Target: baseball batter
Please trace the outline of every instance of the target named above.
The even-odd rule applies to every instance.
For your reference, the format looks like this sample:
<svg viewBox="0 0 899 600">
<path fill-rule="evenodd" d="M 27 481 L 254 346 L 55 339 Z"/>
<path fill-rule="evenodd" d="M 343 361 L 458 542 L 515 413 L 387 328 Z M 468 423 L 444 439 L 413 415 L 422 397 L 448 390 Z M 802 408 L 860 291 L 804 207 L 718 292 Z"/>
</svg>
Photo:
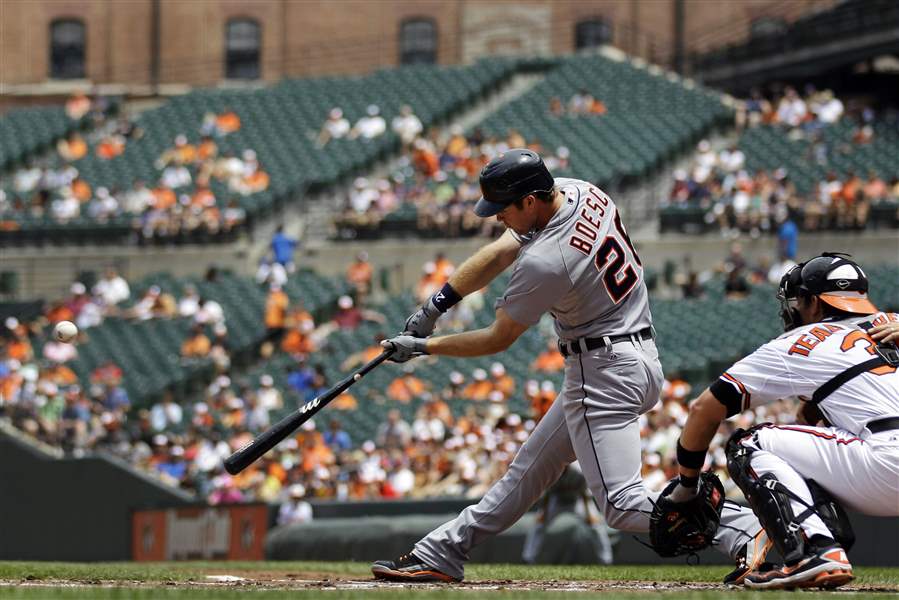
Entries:
<svg viewBox="0 0 899 600">
<path fill-rule="evenodd" d="M 693 486 L 709 445 L 722 419 L 747 409 L 786 398 L 802 400 L 797 425 L 761 424 L 747 431 L 738 430 L 727 444 L 728 470 L 756 512 L 769 537 L 784 558 L 784 565 L 746 575 L 745 586 L 763 588 L 835 587 L 852 580 L 852 568 L 845 553 L 854 539 L 842 506 L 870 515 L 899 517 L 899 355 L 894 342 L 899 339 L 899 314 L 878 312 L 867 298 L 868 281 L 860 267 L 843 255 L 828 253 L 796 266 L 782 278 L 779 293 L 786 332 L 731 367 L 694 402 L 678 446 L 682 488 Z"/>
<path fill-rule="evenodd" d="M 520 450 L 504 476 L 492 486 L 480 502 L 438 528 L 417 543 L 412 551 L 394 560 L 376 561 L 371 568 L 375 577 L 407 581 L 460 581 L 471 549 L 486 538 L 501 532 L 516 522 L 559 477 L 566 465 L 577 459 L 591 491 L 611 528 L 641 533 L 648 531 L 653 495 L 641 482 L 641 450 L 638 417 L 658 403 L 663 375 L 656 348 L 641 262 L 622 224 L 617 208 L 605 193 L 589 183 L 573 179 L 553 178 L 534 151 L 515 149 L 489 162 L 479 175 L 483 196 L 474 209 L 481 218 L 495 216 L 508 229 L 499 239 L 481 249 L 461 265 L 447 285 L 407 320 L 405 333 L 382 343 L 394 350 L 393 360 L 401 362 L 420 355 L 479 356 L 504 351 L 548 310 L 554 318 L 561 351 L 567 358 L 562 392 Z M 514 262 L 507 290 L 496 303 L 496 320 L 488 328 L 428 339 L 439 315 L 467 294 L 482 288 Z M 727 505 L 716 540 L 718 548 L 738 560 L 738 567 L 727 579 L 737 582 L 762 561 L 767 540 L 756 517 L 748 509 Z"/>
</svg>

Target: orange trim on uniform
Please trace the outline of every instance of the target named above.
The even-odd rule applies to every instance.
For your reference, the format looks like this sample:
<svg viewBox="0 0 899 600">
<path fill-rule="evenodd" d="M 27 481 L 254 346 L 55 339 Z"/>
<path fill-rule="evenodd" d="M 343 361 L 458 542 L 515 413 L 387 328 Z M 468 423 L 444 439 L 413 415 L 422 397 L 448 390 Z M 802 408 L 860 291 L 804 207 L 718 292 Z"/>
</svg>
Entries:
<svg viewBox="0 0 899 600">
<path fill-rule="evenodd" d="M 853 313 L 862 314 L 873 314 L 879 311 L 868 299 L 866 294 L 860 294 L 857 296 L 848 296 L 833 294 L 822 293 L 817 296 L 824 302 L 837 309 Z"/>
<path fill-rule="evenodd" d="M 862 439 L 857 437 L 847 438 L 841 438 L 835 434 L 829 434 L 821 431 L 794 426 L 786 426 L 770 424 L 765 424 L 763 428 L 774 428 L 782 430 L 795 431 L 810 434 L 823 439 L 834 440 L 839 444 L 848 444 L 856 441 L 864 443 Z"/>
<path fill-rule="evenodd" d="M 744 385 L 737 379 L 725 371 L 722 375 L 723 378 L 736 385 L 740 391 L 743 398 L 743 405 L 742 410 L 746 411 L 749 407 L 750 401 L 750 393 L 746 389 Z"/>
</svg>

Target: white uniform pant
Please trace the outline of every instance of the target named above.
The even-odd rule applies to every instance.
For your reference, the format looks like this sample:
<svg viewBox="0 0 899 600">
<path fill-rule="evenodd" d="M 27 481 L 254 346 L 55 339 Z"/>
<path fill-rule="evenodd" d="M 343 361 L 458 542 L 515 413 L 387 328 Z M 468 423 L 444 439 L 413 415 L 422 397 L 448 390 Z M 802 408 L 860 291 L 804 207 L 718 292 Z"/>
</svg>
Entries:
<svg viewBox="0 0 899 600">
<path fill-rule="evenodd" d="M 813 500 L 805 479 L 812 479 L 831 494 L 843 507 L 874 516 L 899 516 L 899 430 L 886 431 L 863 438 L 838 428 L 791 425 L 769 425 L 759 428 L 754 435 L 743 439 L 742 445 L 753 448 L 750 465 L 758 476 L 771 473 L 794 494 L 810 505 Z M 813 513 L 799 525 L 807 537 L 818 534 L 833 538 L 832 534 L 817 515 Z M 790 499 L 794 516 L 802 513 L 808 507 L 794 499 Z"/>
<path fill-rule="evenodd" d="M 415 545 L 414 553 L 428 564 L 453 577 L 462 578 L 470 549 L 488 537 L 500 533 L 515 523 L 560 476 L 566 465 L 577 459 L 587 483 L 609 527 L 622 531 L 647 532 L 654 499 L 659 494 L 646 489 L 641 478 L 642 457 L 638 417 L 657 403 L 664 378 L 654 341 L 627 341 L 587 353 L 571 355 L 566 361 L 565 379 L 562 392 L 521 448 L 504 476 L 491 487 L 480 502 L 463 510 L 458 517 L 438 527 Z M 718 550 L 733 557 L 747 541 L 762 529 L 751 509 L 726 503 L 716 540 Z"/>
</svg>

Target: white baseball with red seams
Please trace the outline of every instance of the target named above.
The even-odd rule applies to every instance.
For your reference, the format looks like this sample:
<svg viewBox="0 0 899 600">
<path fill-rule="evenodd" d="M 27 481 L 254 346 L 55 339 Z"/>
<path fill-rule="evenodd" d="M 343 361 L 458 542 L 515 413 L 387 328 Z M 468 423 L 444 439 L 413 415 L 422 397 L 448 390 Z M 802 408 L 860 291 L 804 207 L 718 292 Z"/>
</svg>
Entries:
<svg viewBox="0 0 899 600">
<path fill-rule="evenodd" d="M 53 331 L 53 337 L 58 341 L 66 343 L 72 342 L 78 336 L 78 329 L 76 325 L 69 321 L 61 321 L 55 325 Z"/>
</svg>

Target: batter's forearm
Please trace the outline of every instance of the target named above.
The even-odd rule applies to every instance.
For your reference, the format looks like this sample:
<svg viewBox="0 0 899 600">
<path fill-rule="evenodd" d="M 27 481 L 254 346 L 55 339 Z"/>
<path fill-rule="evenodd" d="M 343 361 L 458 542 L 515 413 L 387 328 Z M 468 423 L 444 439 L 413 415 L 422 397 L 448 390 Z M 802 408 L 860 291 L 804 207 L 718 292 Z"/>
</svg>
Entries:
<svg viewBox="0 0 899 600">
<path fill-rule="evenodd" d="M 514 262 L 520 248 L 520 245 L 507 230 L 500 238 L 483 247 L 461 264 L 449 279 L 449 283 L 458 294 L 463 297 L 486 286 L 510 265 Z"/>
<path fill-rule="evenodd" d="M 466 332 L 428 339 L 426 348 L 429 354 L 460 357 L 471 357 L 491 355 L 506 350 L 511 343 L 494 337 L 490 327 Z"/>
</svg>

